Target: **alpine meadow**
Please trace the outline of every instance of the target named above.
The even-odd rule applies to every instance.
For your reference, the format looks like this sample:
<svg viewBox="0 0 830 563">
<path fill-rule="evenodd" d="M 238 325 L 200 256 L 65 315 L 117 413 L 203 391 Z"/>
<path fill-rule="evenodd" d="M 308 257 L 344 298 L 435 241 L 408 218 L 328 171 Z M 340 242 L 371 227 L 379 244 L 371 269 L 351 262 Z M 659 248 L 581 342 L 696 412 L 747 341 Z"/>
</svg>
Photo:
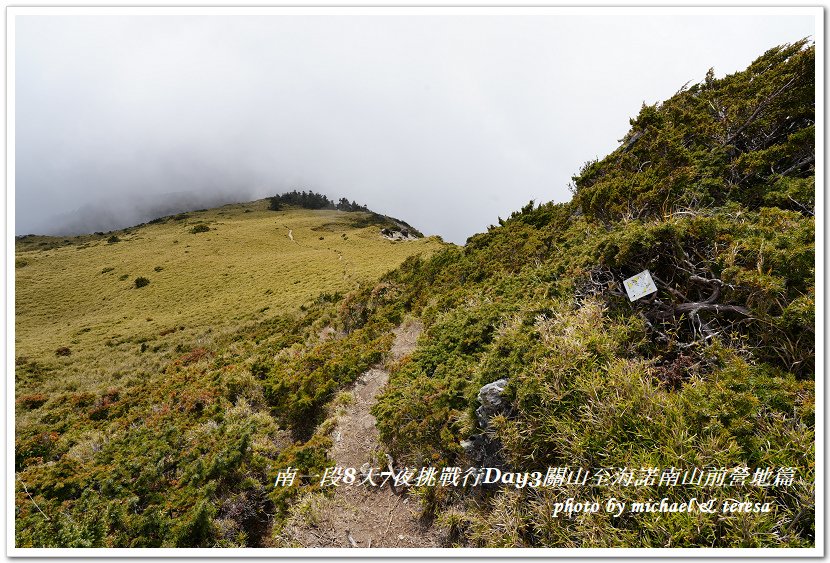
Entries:
<svg viewBox="0 0 830 563">
<path fill-rule="evenodd" d="M 642 106 L 617 150 L 574 171 L 571 202 L 531 202 L 460 246 L 421 233 L 401 220 L 374 213 L 366 206 L 305 191 L 164 217 L 123 230 L 70 237 L 18 236 L 15 242 L 15 546 L 20 547 L 490 547 L 534 548 L 639 547 L 807 548 L 816 546 L 815 369 L 815 45 L 804 40 L 770 49 L 741 72 L 684 86 L 663 103 Z M 514 481 L 465 479 L 468 468 L 491 468 L 500 475 L 541 474 L 535 487 Z M 657 291 L 632 302 L 623 281 L 647 269 Z M 358 482 L 327 486 L 319 477 L 353 463 Z M 392 487 L 371 487 L 371 469 L 390 472 Z M 624 505 L 620 512 L 605 510 L 610 498 Z M 422 479 L 426 467 L 447 478 Z M 714 498 L 713 510 L 693 509 Z"/>
</svg>

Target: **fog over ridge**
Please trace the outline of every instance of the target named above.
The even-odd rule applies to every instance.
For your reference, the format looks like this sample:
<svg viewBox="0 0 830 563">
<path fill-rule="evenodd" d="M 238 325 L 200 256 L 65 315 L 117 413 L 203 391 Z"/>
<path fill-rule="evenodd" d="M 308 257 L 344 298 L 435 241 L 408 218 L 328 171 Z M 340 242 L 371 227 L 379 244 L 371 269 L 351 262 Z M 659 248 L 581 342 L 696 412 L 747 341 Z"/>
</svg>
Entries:
<svg viewBox="0 0 830 563">
<path fill-rule="evenodd" d="M 711 66 L 719 76 L 742 69 L 768 48 L 815 34 L 813 17 L 769 15 L 655 16 L 46 16 L 15 16 L 15 204 L 15 234 L 69 234 L 127 227 L 172 212 L 252 200 L 294 189 L 318 191 L 334 198 L 345 197 L 459 244 L 529 201 L 568 201 L 568 182 L 584 162 L 612 151 L 642 104 L 666 99 L 688 81 L 700 81 Z"/>
</svg>

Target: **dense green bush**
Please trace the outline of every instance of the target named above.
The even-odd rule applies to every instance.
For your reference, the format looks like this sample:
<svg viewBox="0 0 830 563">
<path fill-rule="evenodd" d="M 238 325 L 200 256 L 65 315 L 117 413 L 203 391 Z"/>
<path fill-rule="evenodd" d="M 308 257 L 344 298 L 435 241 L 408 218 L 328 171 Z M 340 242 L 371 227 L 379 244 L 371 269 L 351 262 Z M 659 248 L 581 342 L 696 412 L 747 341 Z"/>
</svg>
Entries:
<svg viewBox="0 0 830 563">
<path fill-rule="evenodd" d="M 457 546 L 808 546 L 814 543 L 814 332 L 815 284 L 813 47 L 803 42 L 769 51 L 745 72 L 693 86 L 663 104 L 642 109 L 622 147 L 601 161 L 588 163 L 575 179 L 575 198 L 570 204 L 529 204 L 484 233 L 471 237 L 463 249 L 448 249 L 427 260 L 411 259 L 385 278 L 397 284 L 401 300 L 428 325 L 418 350 L 396 369 L 373 412 L 386 447 L 403 463 L 470 464 L 459 443 L 482 430 L 474 415 L 479 387 L 504 376 L 509 382 L 504 394 L 509 406 L 488 431 L 507 467 L 522 470 L 543 467 L 797 466 L 800 480 L 793 487 L 754 491 L 754 502 L 771 501 L 775 515 L 681 516 L 663 514 L 612 519 L 605 515 L 571 520 L 551 517 L 551 503 L 572 497 L 633 499 L 631 490 L 576 488 L 424 496 L 427 512 L 452 529 Z M 622 280 L 646 268 L 652 273 L 659 291 L 632 304 L 622 290 Z M 660 498 L 664 491 L 645 488 L 639 494 Z M 684 497 L 707 494 L 703 489 L 685 489 Z"/>
<path fill-rule="evenodd" d="M 269 198 L 269 210 L 278 211 L 284 208 L 284 206 L 293 206 L 308 209 L 336 209 L 335 204 L 324 195 L 310 191 L 304 191 L 300 192 L 296 190 L 282 194 L 279 194 Z"/>
<path fill-rule="evenodd" d="M 685 89 L 661 104 L 643 107 L 621 147 L 602 160 L 587 163 L 574 179 L 576 201 L 587 214 L 606 222 L 667 216 L 683 210 L 723 205 L 727 202 L 737 202 L 751 209 L 777 201 L 783 208 L 812 213 L 813 199 L 805 185 L 792 182 L 810 178 L 814 173 L 815 105 L 815 46 L 803 41 L 770 49 L 745 70 L 716 80 L 711 70 L 703 82 Z"/>
<path fill-rule="evenodd" d="M 336 391 L 355 381 L 359 375 L 381 360 L 391 345 L 393 337 L 388 326 L 374 325 L 353 331 L 341 341 L 325 341 L 311 348 L 294 361 L 259 362 L 256 370 L 266 378 L 265 397 L 274 409 L 274 413 L 283 424 L 292 429 L 298 438 L 307 439 L 313 434 L 314 428 L 322 421 L 323 407 L 334 395 Z"/>
</svg>

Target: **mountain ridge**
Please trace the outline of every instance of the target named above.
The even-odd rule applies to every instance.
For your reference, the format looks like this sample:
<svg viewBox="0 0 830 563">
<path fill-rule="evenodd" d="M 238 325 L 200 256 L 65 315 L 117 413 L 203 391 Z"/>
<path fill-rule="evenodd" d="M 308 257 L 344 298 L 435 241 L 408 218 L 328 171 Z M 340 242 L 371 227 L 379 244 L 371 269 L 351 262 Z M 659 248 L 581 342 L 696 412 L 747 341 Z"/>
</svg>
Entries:
<svg viewBox="0 0 830 563">
<path fill-rule="evenodd" d="M 467 469 L 481 463 L 515 472 L 539 471 L 545 486 L 410 486 L 407 493 L 417 514 L 448 547 L 815 547 L 815 47 L 805 40 L 770 49 L 744 71 L 717 80 L 711 74 L 662 103 L 642 108 L 623 144 L 605 158 L 588 162 L 574 177 L 574 198 L 568 203 L 530 203 L 460 247 L 427 240 L 398 243 L 382 240 L 376 226 L 365 230 L 388 250 L 433 243 L 434 251 L 408 256 L 397 266 L 345 292 L 328 293 L 221 333 L 202 331 L 184 335 L 154 363 L 140 363 L 139 341 L 115 339 L 113 349 L 135 354 L 140 370 L 110 373 L 94 386 L 81 379 L 71 388 L 52 376 L 68 377 L 75 354 L 17 358 L 16 465 L 16 543 L 22 546 L 275 546 L 288 525 L 312 529 L 332 491 L 313 478 L 329 469 L 339 407 L 357 378 L 387 359 L 388 381 L 372 410 L 381 447 L 396 468 Z M 658 497 L 677 503 L 716 496 L 775 506 L 773 513 L 592 513 L 564 519 L 553 509 L 569 498 L 600 506 L 612 497 L 629 505 Z M 337 222 L 314 232 L 265 218 L 281 245 L 290 248 L 338 233 Z M 424 327 L 409 357 L 393 360 L 394 330 L 408 319 Z M 651 272 L 658 291 L 633 303 L 622 290 L 623 280 L 645 269 Z M 673 471 L 724 480 L 668 486 L 661 479 Z M 203 234 L 189 232 L 201 219 L 179 227 L 176 237 L 216 236 L 224 228 L 219 218 Z M 297 470 L 291 486 L 274 486 L 277 473 Z M 577 470 L 594 478 L 607 473 L 609 480 L 574 482 Z M 212 256 L 206 240 L 199 256 Z"/>
</svg>

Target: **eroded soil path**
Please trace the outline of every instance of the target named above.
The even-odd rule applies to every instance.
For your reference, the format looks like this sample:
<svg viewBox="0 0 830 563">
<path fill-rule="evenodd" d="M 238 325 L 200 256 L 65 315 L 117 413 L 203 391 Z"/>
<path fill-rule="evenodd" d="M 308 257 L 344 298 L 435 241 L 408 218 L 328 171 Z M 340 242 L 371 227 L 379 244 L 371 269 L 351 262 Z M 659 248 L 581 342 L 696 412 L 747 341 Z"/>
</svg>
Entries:
<svg viewBox="0 0 830 563">
<path fill-rule="evenodd" d="M 343 548 L 390 547 L 440 547 L 438 532 L 419 523 L 415 502 L 403 491 L 393 492 L 389 486 L 378 487 L 339 485 L 332 498 L 319 494 L 306 498 L 282 532 L 284 542 L 305 547 L 339 547 Z M 378 433 L 370 410 L 388 379 L 390 373 L 382 366 L 377 366 L 362 374 L 351 390 L 354 399 L 338 410 L 336 426 L 332 434 L 334 444 L 331 452 L 335 466 L 359 468 L 367 462 L 373 467 L 384 465 L 387 461 L 378 459 Z M 413 351 L 422 327 L 417 321 L 408 321 L 395 330 L 395 339 L 391 352 L 391 360 L 396 362 Z M 362 480 L 358 471 L 358 483 Z"/>
</svg>

